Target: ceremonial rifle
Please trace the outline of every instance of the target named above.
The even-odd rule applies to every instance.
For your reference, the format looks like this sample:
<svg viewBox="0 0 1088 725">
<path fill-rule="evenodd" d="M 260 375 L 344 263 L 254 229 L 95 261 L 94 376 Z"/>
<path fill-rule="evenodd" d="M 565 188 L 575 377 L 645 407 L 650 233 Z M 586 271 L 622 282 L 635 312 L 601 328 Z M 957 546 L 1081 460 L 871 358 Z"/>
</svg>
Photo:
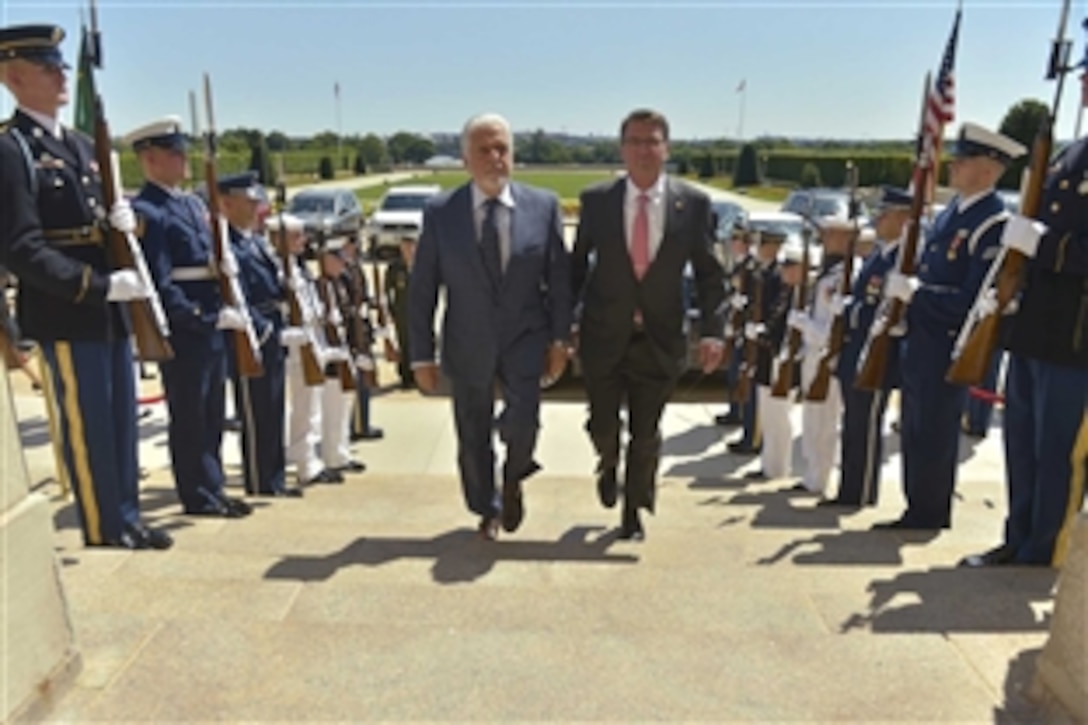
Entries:
<svg viewBox="0 0 1088 725">
<path fill-rule="evenodd" d="M 814 377 L 806 394 L 806 401 L 825 401 L 829 392 L 831 377 L 831 365 L 841 352 L 845 343 L 846 313 L 842 308 L 832 319 L 828 340 L 821 354 Z M 843 262 L 843 275 L 840 281 L 838 292 L 840 300 L 845 300 L 850 294 L 852 283 L 855 249 L 860 230 L 858 219 L 857 189 L 859 180 L 858 175 L 858 167 L 851 162 L 847 162 L 847 174 L 850 193 L 850 217 L 854 223 Z"/>
<path fill-rule="evenodd" d="M 777 356 L 778 364 L 778 371 L 771 390 L 772 397 L 780 398 L 787 397 L 793 387 L 794 375 L 803 340 L 802 332 L 795 328 L 789 328 L 784 357 L 781 353 Z M 803 245 L 801 278 L 793 292 L 794 296 L 792 309 L 803 312 L 807 305 L 809 265 L 809 247 L 812 230 L 811 212 L 815 201 L 815 194 L 810 198 L 809 209 L 810 213 L 802 232 Z"/>
<path fill-rule="evenodd" d="M 323 273 L 319 283 L 321 290 L 322 301 L 325 306 L 325 335 L 330 347 L 342 349 L 350 351 L 341 336 L 339 326 L 332 321 L 332 313 L 335 309 L 343 318 L 343 312 L 336 286 L 336 280 L 327 276 Z M 334 363 L 339 380 L 343 391 L 348 392 L 355 391 L 357 387 L 353 366 L 350 361 L 340 360 Z"/>
<path fill-rule="evenodd" d="M 882 389 L 890 352 L 890 331 L 901 324 L 907 307 L 900 299 L 884 299 L 859 358 L 858 369 L 854 384 L 856 389 L 874 391 Z M 924 83 L 918 146 L 912 178 L 913 193 L 910 220 L 906 239 L 900 252 L 898 270 L 902 275 L 913 276 L 920 232 L 920 222 L 925 205 L 926 187 L 936 161 L 931 144 L 926 137 L 926 106 L 932 77 L 927 73 Z"/>
<path fill-rule="evenodd" d="M 322 385 L 324 381 L 324 373 L 316 354 L 316 345 L 312 338 L 312 312 L 302 296 L 295 289 L 302 282 L 300 271 L 297 266 L 297 259 L 289 247 L 288 235 L 283 216 L 283 209 L 285 205 L 286 188 L 281 185 L 277 192 L 277 215 L 279 223 L 277 251 L 282 261 L 288 306 L 288 320 L 290 325 L 303 330 L 308 338 L 299 348 L 300 357 L 304 381 L 307 386 L 315 386 Z"/>
<path fill-rule="evenodd" d="M 1025 278 L 1028 259 L 1021 251 L 1002 246 L 998 257 L 992 264 L 960 331 L 952 352 L 952 362 L 945 379 L 950 383 L 961 385 L 979 385 L 984 378 L 996 347 L 1002 313 L 1021 290 Z M 1068 63 L 1071 42 L 1064 38 L 1071 0 L 1064 0 L 1056 38 L 1053 42 L 1047 76 L 1048 81 L 1056 79 L 1055 95 L 1050 112 L 1042 118 L 1035 137 L 1021 201 L 1020 215 L 1030 218 L 1038 218 L 1043 190 L 1053 146 L 1053 128 L 1057 117 L 1065 76 L 1071 69 Z M 982 313 L 983 299 L 996 294 L 996 306 L 990 313 Z"/>
<path fill-rule="evenodd" d="M 739 369 L 738 378 L 735 392 L 736 398 L 735 402 L 742 405 L 746 403 L 752 393 L 751 389 L 752 381 L 758 364 L 759 342 L 745 337 L 743 350 L 744 358 Z M 750 277 L 751 287 L 751 295 L 748 305 L 748 322 L 755 324 L 762 324 L 763 272 L 760 260 L 755 256 L 755 266 Z"/>
<path fill-rule="evenodd" d="M 204 92 L 207 130 L 204 136 L 204 171 L 213 243 L 213 252 L 218 271 L 218 280 L 223 304 L 239 311 L 245 320 L 245 328 L 241 330 L 231 330 L 231 334 L 238 372 L 245 377 L 260 377 L 264 373 L 260 348 L 246 301 L 237 277 L 224 271 L 228 268 L 228 258 L 232 256 L 226 219 L 221 215 L 217 178 L 217 142 L 209 74 L 204 73 Z"/>
</svg>

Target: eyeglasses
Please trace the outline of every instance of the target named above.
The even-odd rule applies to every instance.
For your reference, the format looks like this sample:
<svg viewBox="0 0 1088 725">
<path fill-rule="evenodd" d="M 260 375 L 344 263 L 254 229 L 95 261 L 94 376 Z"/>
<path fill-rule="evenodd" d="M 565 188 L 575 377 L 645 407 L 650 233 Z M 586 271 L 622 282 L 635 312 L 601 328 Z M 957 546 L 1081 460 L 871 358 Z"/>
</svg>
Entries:
<svg viewBox="0 0 1088 725">
<path fill-rule="evenodd" d="M 621 140 L 623 145 L 638 148 L 656 148 L 661 146 L 665 143 L 664 139 L 657 137 L 627 137 Z"/>
</svg>

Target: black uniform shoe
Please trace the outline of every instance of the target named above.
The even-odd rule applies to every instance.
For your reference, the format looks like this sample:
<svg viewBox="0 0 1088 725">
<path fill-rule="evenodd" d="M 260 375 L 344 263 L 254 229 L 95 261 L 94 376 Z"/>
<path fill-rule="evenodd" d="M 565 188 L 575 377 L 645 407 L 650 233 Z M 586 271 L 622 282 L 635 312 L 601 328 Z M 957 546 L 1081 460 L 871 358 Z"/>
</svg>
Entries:
<svg viewBox="0 0 1088 725">
<path fill-rule="evenodd" d="M 329 469 L 324 469 L 308 481 L 309 484 L 322 483 L 344 483 L 344 478 L 342 474 L 336 471 Z"/>
<path fill-rule="evenodd" d="M 606 508 L 613 508 L 617 502 L 618 494 L 618 485 L 616 471 L 616 467 L 606 467 L 598 473 L 597 488 L 600 502 Z"/>
<path fill-rule="evenodd" d="M 715 416 L 714 421 L 717 426 L 728 427 L 741 425 L 743 421 L 739 415 L 732 413 L 728 413 L 726 414 L 720 414 Z"/>
<path fill-rule="evenodd" d="M 265 497 L 279 497 L 300 498 L 304 496 L 303 490 L 298 487 L 285 487 L 285 488 L 268 491 L 259 491 L 249 495 Z"/>
<path fill-rule="evenodd" d="M 645 532 L 640 519 L 639 514 L 637 509 L 624 507 L 620 530 L 618 538 L 622 540 L 644 541 L 645 537 Z"/>
<path fill-rule="evenodd" d="M 160 550 L 170 549 L 174 542 L 171 536 L 164 531 L 153 529 L 141 523 L 126 525 L 126 533 L 143 545 L 137 548 L 148 548 Z"/>
<path fill-rule="evenodd" d="M 765 481 L 769 480 L 768 475 L 762 470 L 755 471 L 751 471 L 743 475 L 743 477 L 748 480 L 761 481 Z"/>
<path fill-rule="evenodd" d="M 338 473 L 345 472 L 358 473 L 366 470 L 365 464 L 359 461 L 353 459 L 344 465 L 338 466 L 331 470 Z"/>
<path fill-rule="evenodd" d="M 992 566 L 1008 565 L 1014 563 L 1016 553 L 1013 548 L 1004 544 L 984 553 L 971 555 L 965 557 L 958 562 L 958 567 L 973 568 Z"/>
<path fill-rule="evenodd" d="M 761 447 L 747 445 L 740 441 L 728 443 L 728 449 L 730 453 L 741 455 L 757 455 L 761 453 Z"/>
<path fill-rule="evenodd" d="M 519 481 L 505 481 L 502 487 L 502 525 L 504 530 L 508 532 L 516 531 L 524 517 L 524 507 L 521 486 Z"/>
<path fill-rule="evenodd" d="M 852 509 L 859 509 L 861 504 L 856 504 L 843 501 L 837 498 L 832 498 L 830 499 L 822 499 L 816 503 L 816 507 L 838 507 Z"/>
</svg>

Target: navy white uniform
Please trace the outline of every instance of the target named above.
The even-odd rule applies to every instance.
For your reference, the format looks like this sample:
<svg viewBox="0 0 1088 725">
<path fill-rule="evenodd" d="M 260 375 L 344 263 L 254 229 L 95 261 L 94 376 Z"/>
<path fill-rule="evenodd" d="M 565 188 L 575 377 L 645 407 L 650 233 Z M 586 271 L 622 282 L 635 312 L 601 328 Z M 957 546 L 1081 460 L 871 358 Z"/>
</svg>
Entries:
<svg viewBox="0 0 1088 725">
<path fill-rule="evenodd" d="M 227 367 L 227 341 L 217 324 L 222 306 L 207 206 L 196 195 L 148 181 L 132 204 L 142 222 L 142 239 L 145 256 L 169 322 L 175 358 L 159 364 L 169 413 L 168 442 L 176 488 L 185 514 L 237 517 L 249 513 L 249 506 L 223 495 L 224 475 L 221 458 Z M 152 124 L 129 134 L 129 139 L 139 151 L 149 145 L 185 147 L 178 119 L 170 130 L 170 122 Z"/>
<path fill-rule="evenodd" d="M 758 425 L 761 431 L 762 443 L 760 454 L 762 477 L 773 479 L 790 476 L 792 469 L 792 430 L 789 418 L 792 394 L 777 399 L 770 393 L 778 370 L 778 358 L 787 330 L 786 320 L 793 301 L 794 288 L 783 283 L 781 266 L 777 264 L 765 270 L 763 289 L 763 323 L 766 327 L 766 333 L 761 338 L 755 382 L 757 395 Z M 791 249 L 784 252 L 782 264 L 800 262 L 798 253 Z"/>
<path fill-rule="evenodd" d="M 863 262 L 853 284 L 850 301 L 845 310 L 845 340 L 836 368 L 836 374 L 843 396 L 843 405 L 840 453 L 841 476 L 837 494 L 832 503 L 853 507 L 877 504 L 879 477 L 883 456 L 883 421 L 890 390 L 898 386 L 899 372 L 899 344 L 897 338 L 891 338 L 885 375 L 881 389 L 874 391 L 861 390 L 854 387 L 859 360 L 883 298 L 884 279 L 898 266 L 899 241 L 879 240 L 875 249 Z"/>
<path fill-rule="evenodd" d="M 285 327 L 281 305 L 284 298 L 279 269 L 265 238 L 256 234 L 248 234 L 231 227 L 230 240 L 239 270 L 239 276 L 260 345 L 264 375 L 255 378 L 238 375 L 233 354 L 227 356 L 235 397 L 235 405 L 242 422 L 241 443 L 245 492 L 249 494 L 277 495 L 286 493 L 284 432 L 285 426 L 285 351 L 280 342 L 280 331 Z"/>
<path fill-rule="evenodd" d="M 173 543 L 169 535 L 144 527 L 139 515 L 136 408 L 132 350 L 126 316 L 120 305 L 108 301 L 112 281 L 104 242 L 108 227 L 102 187 L 92 141 L 84 135 L 61 126 L 54 118 L 20 107 L 9 122 L 0 125 L 0 262 L 19 278 L 18 319 L 24 337 L 38 341 L 48 368 L 58 416 L 59 450 L 74 493 L 85 544 L 128 548 L 167 548 Z M 41 25 L 0 28 L 0 61 L 16 59 L 62 71 L 67 68 L 57 47 L 65 35 L 60 27 Z"/>
<path fill-rule="evenodd" d="M 999 563 L 1009 562 L 1060 566 L 1067 550 L 1070 529 L 1084 499 L 1085 467 L 1088 456 L 1088 428 L 1083 421 L 1088 399 L 1088 153 L 1088 140 L 1082 139 L 1069 146 L 1051 168 L 1044 189 L 1039 219 L 1048 227 L 1029 266 L 1027 280 L 1015 315 L 1006 319 L 1006 339 L 1009 352 L 1004 423 L 1009 509 Z"/>
</svg>

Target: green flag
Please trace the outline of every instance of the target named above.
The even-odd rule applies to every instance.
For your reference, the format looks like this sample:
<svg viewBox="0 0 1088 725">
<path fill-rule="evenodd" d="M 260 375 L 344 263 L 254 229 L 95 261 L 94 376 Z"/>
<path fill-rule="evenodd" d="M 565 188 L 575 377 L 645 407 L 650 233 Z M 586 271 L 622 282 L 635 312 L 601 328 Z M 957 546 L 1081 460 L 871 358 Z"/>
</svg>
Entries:
<svg viewBox="0 0 1088 725">
<path fill-rule="evenodd" d="M 82 31 L 78 64 L 73 127 L 91 136 L 94 134 L 95 102 L 96 97 L 93 73 L 94 61 L 90 35 L 84 26 Z"/>
</svg>

